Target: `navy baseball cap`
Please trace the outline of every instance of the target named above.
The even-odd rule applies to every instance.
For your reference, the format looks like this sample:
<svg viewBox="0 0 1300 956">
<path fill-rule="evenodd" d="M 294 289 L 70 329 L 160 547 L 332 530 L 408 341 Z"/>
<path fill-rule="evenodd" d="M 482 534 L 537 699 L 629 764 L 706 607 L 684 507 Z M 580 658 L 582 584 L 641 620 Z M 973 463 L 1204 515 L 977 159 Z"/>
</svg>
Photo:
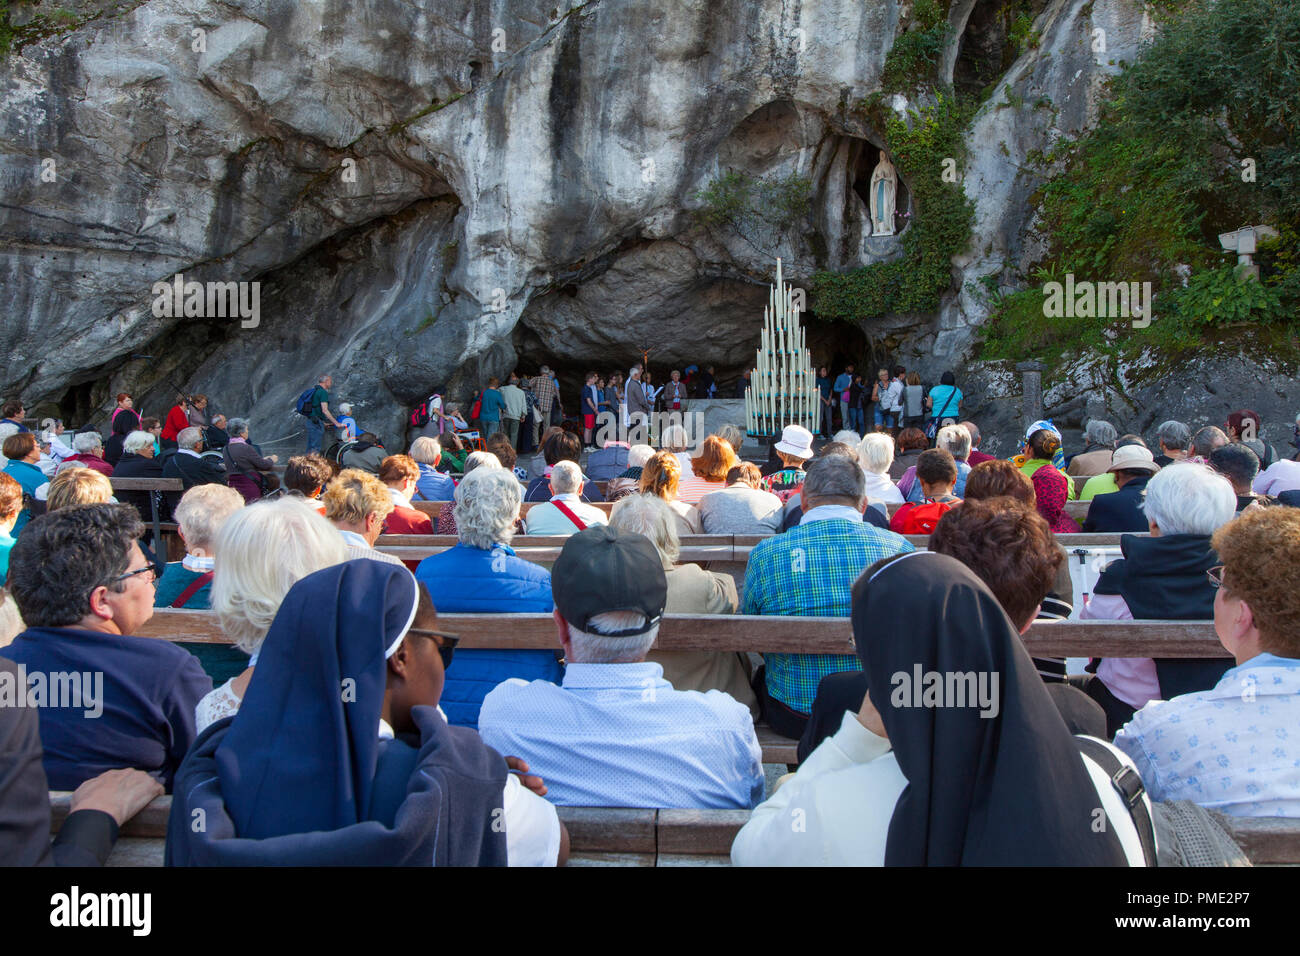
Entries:
<svg viewBox="0 0 1300 956">
<path fill-rule="evenodd" d="M 551 571 L 551 584 L 555 607 L 573 628 L 586 632 L 591 618 L 600 614 L 619 611 L 641 612 L 646 619 L 642 626 L 602 635 L 620 637 L 644 634 L 660 622 L 666 602 L 667 584 L 659 553 L 651 541 L 641 534 L 620 531 L 598 524 L 569 537 Z"/>
</svg>

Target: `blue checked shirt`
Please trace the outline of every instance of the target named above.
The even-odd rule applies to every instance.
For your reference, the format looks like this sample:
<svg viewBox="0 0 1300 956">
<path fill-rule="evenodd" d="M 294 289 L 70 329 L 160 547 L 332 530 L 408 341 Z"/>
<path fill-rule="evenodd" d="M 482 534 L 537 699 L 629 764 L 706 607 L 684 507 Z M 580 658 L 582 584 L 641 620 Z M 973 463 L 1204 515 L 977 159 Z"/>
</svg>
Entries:
<svg viewBox="0 0 1300 956">
<path fill-rule="evenodd" d="M 810 521 L 821 508 L 806 513 L 800 525 L 762 542 L 752 550 L 746 571 L 742 614 L 797 616 L 850 616 L 852 587 L 859 574 L 877 560 L 916 550 L 904 537 L 860 521 L 839 517 Z M 809 714 L 820 679 L 831 673 L 860 668 L 859 659 L 852 655 L 813 655 L 765 654 L 767 691 L 774 698 L 800 713 Z"/>
<path fill-rule="evenodd" d="M 495 687 L 484 700 L 477 726 L 483 741 L 503 755 L 520 756 L 548 787 L 547 799 L 557 805 L 650 808 L 750 809 L 764 798 L 764 781 L 760 750 L 749 709 L 721 691 L 677 691 L 665 680 L 659 663 L 643 662 L 612 664 L 568 663 L 561 687 L 545 681 L 508 680 Z"/>
</svg>

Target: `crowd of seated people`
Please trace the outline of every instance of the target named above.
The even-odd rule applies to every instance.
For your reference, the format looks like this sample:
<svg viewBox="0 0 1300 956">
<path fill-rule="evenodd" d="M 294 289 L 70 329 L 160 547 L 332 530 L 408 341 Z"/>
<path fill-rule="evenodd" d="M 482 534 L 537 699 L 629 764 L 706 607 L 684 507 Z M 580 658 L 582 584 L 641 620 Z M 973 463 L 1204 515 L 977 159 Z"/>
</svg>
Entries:
<svg viewBox="0 0 1300 956">
<path fill-rule="evenodd" d="M 731 850 L 735 864 L 1138 865 L 1151 862 L 1141 823 L 1109 782 L 1116 769 L 1141 776 L 1144 805 L 1179 799 L 1234 815 L 1300 817 L 1289 734 L 1299 701 L 1300 510 L 1285 506 L 1287 468 L 1243 412 L 1220 429 L 1161 423 L 1152 444 L 1091 421 L 1080 454 L 1067 459 L 1058 427 L 1036 421 L 1009 460 L 976 455 L 978 427 L 964 421 L 898 453 L 888 432 L 819 445 L 800 425 L 784 428 L 768 478 L 739 455 L 743 434 L 708 435 L 690 456 L 683 435 L 666 428 L 661 449 L 616 446 L 604 473 L 626 486 L 607 512 L 569 431 L 543 442 L 543 473 L 524 484 L 508 449 L 471 454 L 459 481 L 443 472 L 435 438 L 365 469 L 338 469 L 316 454 L 289 459 L 280 492 L 250 503 L 225 481 L 190 480 L 173 503 L 185 559 L 165 565 L 145 547 L 142 501 L 114 504 L 107 474 L 86 458 L 47 478 L 40 466 L 50 444 L 16 431 L 3 442 L 8 464 L 0 477 L 1 562 L 0 675 L 86 674 L 80 700 L 49 702 L 20 722 L 0 706 L 1 761 L 23 761 L 21 775 L 0 768 L 0 825 L 0 847 L 23 861 L 103 863 L 121 824 L 160 792 L 174 794 L 166 854 L 171 865 L 327 864 L 561 865 L 569 852 L 555 806 L 752 809 Z M 1082 619 L 1213 621 L 1223 658 L 1100 658 L 1067 679 L 1064 660 L 1031 658 L 1020 638 L 1033 623 L 1070 616 L 1072 594 L 1058 593 L 1065 555 L 1055 535 L 1075 533 L 1074 478 L 1096 482 L 1082 529 L 1116 533 L 1120 552 L 1079 605 Z M 834 617 L 850 619 L 857 654 L 746 653 L 654 648 L 664 614 Z M 438 614 L 550 614 L 554 648 L 459 649 Z M 188 643 L 140 636 L 157 608 L 208 610 L 232 645 L 221 660 Z M 682 559 L 683 534 L 758 534 L 741 579 Z M 931 706 L 898 676 L 955 672 L 997 677 L 953 706 Z M 768 791 L 755 722 L 798 744 L 798 766 Z M 407 568 L 380 541 L 382 533 L 429 534 L 436 530 L 460 539 Z M 154 436 L 123 417 L 118 469 L 157 471 Z M 46 807 L 30 798 L 49 789 L 74 790 L 72 826 L 51 845 Z M 565 536 L 551 569 L 513 552 L 515 534 Z M 190 427 L 176 430 L 181 475 L 211 465 Z M 445 524 L 414 507 L 421 499 L 446 502 Z M 183 819 L 199 809 L 221 825 L 196 832 Z"/>
</svg>

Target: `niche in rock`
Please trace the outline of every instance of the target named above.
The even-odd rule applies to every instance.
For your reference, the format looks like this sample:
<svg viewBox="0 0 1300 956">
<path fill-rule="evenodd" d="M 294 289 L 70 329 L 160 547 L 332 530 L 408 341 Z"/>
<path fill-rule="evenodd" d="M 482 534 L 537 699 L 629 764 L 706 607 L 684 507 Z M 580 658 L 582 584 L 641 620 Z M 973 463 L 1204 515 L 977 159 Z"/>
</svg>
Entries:
<svg viewBox="0 0 1300 956">
<path fill-rule="evenodd" d="M 871 222 L 871 199 L 873 175 L 886 155 L 885 151 L 861 140 L 851 140 L 850 162 L 849 166 L 852 184 L 852 191 L 862 203 L 868 222 Z M 892 219 L 893 235 L 899 235 L 904 231 L 911 215 L 910 193 L 895 166 L 890 181 L 895 190 L 892 197 L 894 212 Z M 852 158 L 856 152 L 856 159 Z"/>
<path fill-rule="evenodd" d="M 872 180 L 888 152 L 880 141 L 842 133 L 831 133 L 819 149 L 818 174 L 815 186 L 817 201 L 817 228 L 824 245 L 818 251 L 819 267 L 839 271 L 881 261 L 890 261 L 903 255 L 900 238 L 913 216 L 912 197 L 901 171 L 890 156 L 890 167 L 883 169 L 887 184 L 881 195 L 889 228 L 872 228 Z M 887 210 L 892 199 L 894 215 L 889 216 Z"/>
<path fill-rule="evenodd" d="M 727 212 L 728 228 L 744 242 L 733 246 L 740 253 L 757 252 L 765 265 L 779 255 L 795 266 L 842 270 L 903 255 L 899 238 L 912 212 L 911 194 L 896 165 L 886 190 L 898 214 L 887 229 L 873 229 L 871 218 L 871 182 L 886 145 L 883 134 L 859 120 L 848 130 L 819 111 L 801 103 L 782 100 L 767 104 L 743 119 L 720 146 L 714 184 L 730 183 L 729 189 L 717 189 L 716 208 Z"/>
</svg>

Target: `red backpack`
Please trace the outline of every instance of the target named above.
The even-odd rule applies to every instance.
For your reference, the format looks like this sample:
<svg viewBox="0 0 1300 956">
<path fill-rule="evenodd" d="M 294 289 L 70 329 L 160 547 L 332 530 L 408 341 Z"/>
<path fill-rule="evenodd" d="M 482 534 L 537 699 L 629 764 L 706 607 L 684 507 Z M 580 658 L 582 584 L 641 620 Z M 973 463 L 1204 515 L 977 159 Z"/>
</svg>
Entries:
<svg viewBox="0 0 1300 956">
<path fill-rule="evenodd" d="M 903 508 L 894 516 L 898 525 L 897 532 L 903 534 L 931 534 L 944 514 L 951 509 L 952 503 L 936 502 L 926 502 L 921 504 Z"/>
<path fill-rule="evenodd" d="M 440 397 L 436 394 L 431 396 L 416 406 L 412 411 L 409 419 L 411 426 L 418 428 L 422 428 L 429 423 L 431 417 L 430 406 L 434 399 Z"/>
</svg>

